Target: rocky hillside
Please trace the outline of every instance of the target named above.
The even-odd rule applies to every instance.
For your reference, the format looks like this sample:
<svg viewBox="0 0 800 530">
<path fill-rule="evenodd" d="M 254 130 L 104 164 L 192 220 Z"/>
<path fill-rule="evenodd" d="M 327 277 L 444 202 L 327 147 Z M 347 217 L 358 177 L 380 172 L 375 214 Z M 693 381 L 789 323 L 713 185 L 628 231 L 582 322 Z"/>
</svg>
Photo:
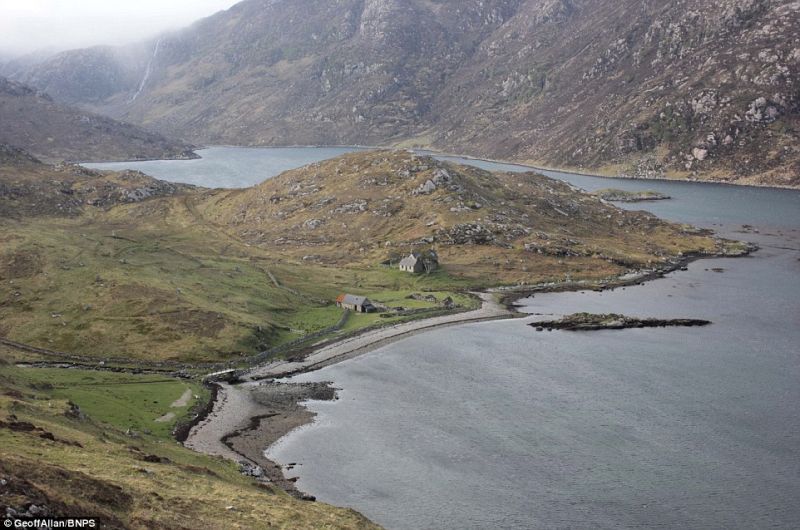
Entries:
<svg viewBox="0 0 800 530">
<path fill-rule="evenodd" d="M 800 2 L 776 0 L 685 0 L 659 1 L 539 0 L 526 2 L 520 13 L 482 44 L 469 66 L 460 70 L 440 95 L 440 101 L 456 103 L 445 110 L 458 118 L 437 131 L 434 141 L 459 150 L 477 144 L 480 153 L 531 160 L 545 164 L 645 177 L 670 176 L 697 177 L 745 183 L 800 185 L 800 153 L 798 149 L 800 48 Z M 482 77 L 487 81 L 476 84 L 474 79 Z"/>
<path fill-rule="evenodd" d="M 424 0 L 316 0 L 307 4 L 285 0 L 246 0 L 230 9 L 154 41 L 126 48 L 99 48 L 63 53 L 31 67 L 17 68 L 14 75 L 68 102 L 78 103 L 192 142 L 261 145 L 312 144 L 380 144 L 405 142 L 475 155 L 520 160 L 544 165 L 647 177 L 671 176 L 796 186 L 800 183 L 798 140 L 798 67 L 800 63 L 800 2 L 788 0 Z"/>
<path fill-rule="evenodd" d="M 192 151 L 193 147 L 184 143 L 169 140 L 159 134 L 148 132 L 139 127 L 117 121 L 113 119 L 58 103 L 46 94 L 30 87 L 0 77 L 0 144 L 12 145 L 25 150 L 45 161 L 82 160 L 118 160 L 168 158 L 191 158 L 196 156 Z"/>
<path fill-rule="evenodd" d="M 627 212 L 560 182 L 537 174 L 492 173 L 472 167 L 445 163 L 403 151 L 379 151 L 352 154 L 285 173 L 251 189 L 215 193 L 197 207 L 202 216 L 218 225 L 229 227 L 237 238 L 290 260 L 369 269 L 385 262 L 393 262 L 412 251 L 435 248 L 446 271 L 452 275 L 481 280 L 486 283 L 531 281 L 535 277 L 601 277 L 643 267 L 662 265 L 686 252 L 712 251 L 714 240 L 679 226 L 662 221 L 645 212 Z"/>
<path fill-rule="evenodd" d="M 14 219 L 54 216 L 76 217 L 85 212 L 88 207 L 106 209 L 116 205 L 139 202 L 150 198 L 171 196 L 194 190 L 193 186 L 170 183 L 158 180 L 136 171 L 126 171 L 115 173 L 90 170 L 78 165 L 64 164 L 53 166 L 44 164 L 23 150 L 0 144 L 0 217 Z"/>
</svg>

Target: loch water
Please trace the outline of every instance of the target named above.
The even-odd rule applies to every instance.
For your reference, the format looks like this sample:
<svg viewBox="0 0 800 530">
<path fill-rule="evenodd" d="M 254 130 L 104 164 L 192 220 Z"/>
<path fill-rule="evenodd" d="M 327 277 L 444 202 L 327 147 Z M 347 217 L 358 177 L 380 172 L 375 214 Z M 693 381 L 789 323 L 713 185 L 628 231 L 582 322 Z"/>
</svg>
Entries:
<svg viewBox="0 0 800 530">
<path fill-rule="evenodd" d="M 308 407 L 319 415 L 314 423 L 295 431 L 268 449 L 268 455 L 280 463 L 297 462 L 298 487 L 328 503 L 353 507 L 389 529 L 542 528 L 797 528 L 800 521 L 800 192 L 795 191 L 681 182 L 619 180 L 546 172 L 589 191 L 604 188 L 659 191 L 672 196 L 672 200 L 624 205 L 676 221 L 712 228 L 724 235 L 758 243 L 762 250 L 747 258 L 707 259 L 643 285 L 610 291 L 542 294 L 520 301 L 527 318 L 444 328 L 413 336 L 320 371 L 295 377 L 295 381 L 331 381 L 340 389 L 338 402 L 309 402 Z M 529 322 L 580 311 L 611 312 L 644 317 L 705 318 L 714 324 L 701 328 L 637 329 L 580 333 L 563 331 L 537 332 Z M 239 150 L 214 152 L 219 167 L 237 166 L 247 177 L 271 163 L 271 149 L 250 150 L 244 162 Z M 519 166 L 455 159 L 491 169 L 524 170 Z M 296 165 L 328 153 L 299 151 Z M 204 185 L 232 186 L 229 173 Z M 169 178 L 176 162 L 163 162 L 168 169 L 158 177 Z M 241 176 L 238 185 L 253 184 Z"/>
</svg>

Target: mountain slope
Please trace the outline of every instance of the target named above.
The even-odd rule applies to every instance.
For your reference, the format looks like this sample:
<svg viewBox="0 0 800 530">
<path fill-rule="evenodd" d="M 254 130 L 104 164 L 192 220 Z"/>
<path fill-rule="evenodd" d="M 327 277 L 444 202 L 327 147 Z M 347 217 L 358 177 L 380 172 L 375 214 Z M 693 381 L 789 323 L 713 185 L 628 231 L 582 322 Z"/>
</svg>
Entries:
<svg viewBox="0 0 800 530">
<path fill-rule="evenodd" d="M 73 108 L 53 101 L 49 96 L 29 87 L 0 77 L 0 144 L 8 144 L 25 150 L 37 157 L 49 161 L 72 160 L 117 160 L 167 158 L 191 158 L 195 156 L 190 145 L 169 140 L 158 134 L 146 131 L 136 126 L 119 122 L 107 117 Z"/>
<path fill-rule="evenodd" d="M 440 95 L 441 107 L 457 118 L 437 132 L 434 142 L 459 150 L 475 146 L 480 154 L 526 159 L 554 166 L 599 169 L 647 177 L 668 174 L 749 183 L 800 185 L 800 151 L 797 147 L 800 105 L 798 77 L 800 66 L 800 2 L 759 0 L 641 2 L 635 1 L 552 0 L 526 2 L 517 16 L 483 43 L 472 64 L 461 70 Z M 474 82 L 484 76 L 485 83 Z"/>
<path fill-rule="evenodd" d="M 252 145 L 388 143 L 402 141 L 481 156 L 529 161 L 546 165 L 639 176 L 670 176 L 795 186 L 800 184 L 798 137 L 798 69 L 800 65 L 800 3 L 789 0 L 438 0 L 317 0 L 302 3 L 285 0 L 245 0 L 233 8 L 154 41 L 128 48 L 95 48 L 58 55 L 15 75 L 66 100 L 196 142 Z"/>
</svg>

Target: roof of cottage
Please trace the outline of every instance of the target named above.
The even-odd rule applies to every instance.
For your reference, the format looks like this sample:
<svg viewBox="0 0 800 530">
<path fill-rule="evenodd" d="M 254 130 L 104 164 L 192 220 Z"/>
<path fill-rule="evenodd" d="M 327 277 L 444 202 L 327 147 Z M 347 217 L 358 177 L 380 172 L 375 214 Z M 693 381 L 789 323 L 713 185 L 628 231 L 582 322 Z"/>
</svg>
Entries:
<svg viewBox="0 0 800 530">
<path fill-rule="evenodd" d="M 420 258 L 417 254 L 412 254 L 400 261 L 400 266 L 415 266 L 419 260 Z"/>
<path fill-rule="evenodd" d="M 343 294 L 337 298 L 337 302 L 339 303 L 357 306 L 362 306 L 370 304 L 370 301 L 366 297 L 347 294 Z"/>
</svg>

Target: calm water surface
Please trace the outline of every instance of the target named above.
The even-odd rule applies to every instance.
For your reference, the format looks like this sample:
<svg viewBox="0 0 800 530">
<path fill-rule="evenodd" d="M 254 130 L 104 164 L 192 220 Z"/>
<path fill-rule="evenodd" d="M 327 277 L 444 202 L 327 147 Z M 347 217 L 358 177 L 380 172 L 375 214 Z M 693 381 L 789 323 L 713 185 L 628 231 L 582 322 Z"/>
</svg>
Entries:
<svg viewBox="0 0 800 530">
<path fill-rule="evenodd" d="M 313 425 L 297 430 L 269 449 L 269 455 L 282 463 L 298 462 L 299 487 L 326 502 L 353 507 L 387 528 L 781 528 L 797 528 L 800 520 L 800 192 L 673 182 L 614 180 L 548 172 L 588 190 L 610 187 L 632 190 L 652 189 L 672 195 L 674 200 L 630 205 L 673 220 L 711 227 L 724 234 L 757 242 L 764 248 L 750 258 L 703 260 L 665 278 L 642 286 L 601 293 L 588 292 L 539 295 L 523 301 L 530 318 L 446 328 L 411 337 L 352 360 L 295 378 L 299 381 L 331 380 L 341 389 L 339 402 L 308 404 L 319 416 Z M 527 322 L 578 311 L 616 312 L 639 316 L 707 318 L 715 323 L 705 328 L 605 331 L 589 333 L 536 332 Z M 286 150 L 214 150 L 215 165 L 239 168 L 215 180 L 213 170 L 204 176 L 206 186 L 244 186 Z M 295 165 L 331 155 L 298 150 Z M 521 170 L 516 166 L 468 161 L 490 169 Z M 176 165 L 194 162 L 165 162 L 167 179 Z M 742 224 L 754 225 L 759 232 L 740 233 Z"/>
<path fill-rule="evenodd" d="M 202 158 L 194 160 L 163 160 L 128 162 L 87 163 L 82 165 L 90 168 L 115 170 L 130 169 L 139 170 L 159 179 L 213 188 L 241 188 L 256 185 L 287 170 L 331 158 L 361 149 L 345 147 L 294 148 L 212 147 L 196 151 Z"/>
</svg>

